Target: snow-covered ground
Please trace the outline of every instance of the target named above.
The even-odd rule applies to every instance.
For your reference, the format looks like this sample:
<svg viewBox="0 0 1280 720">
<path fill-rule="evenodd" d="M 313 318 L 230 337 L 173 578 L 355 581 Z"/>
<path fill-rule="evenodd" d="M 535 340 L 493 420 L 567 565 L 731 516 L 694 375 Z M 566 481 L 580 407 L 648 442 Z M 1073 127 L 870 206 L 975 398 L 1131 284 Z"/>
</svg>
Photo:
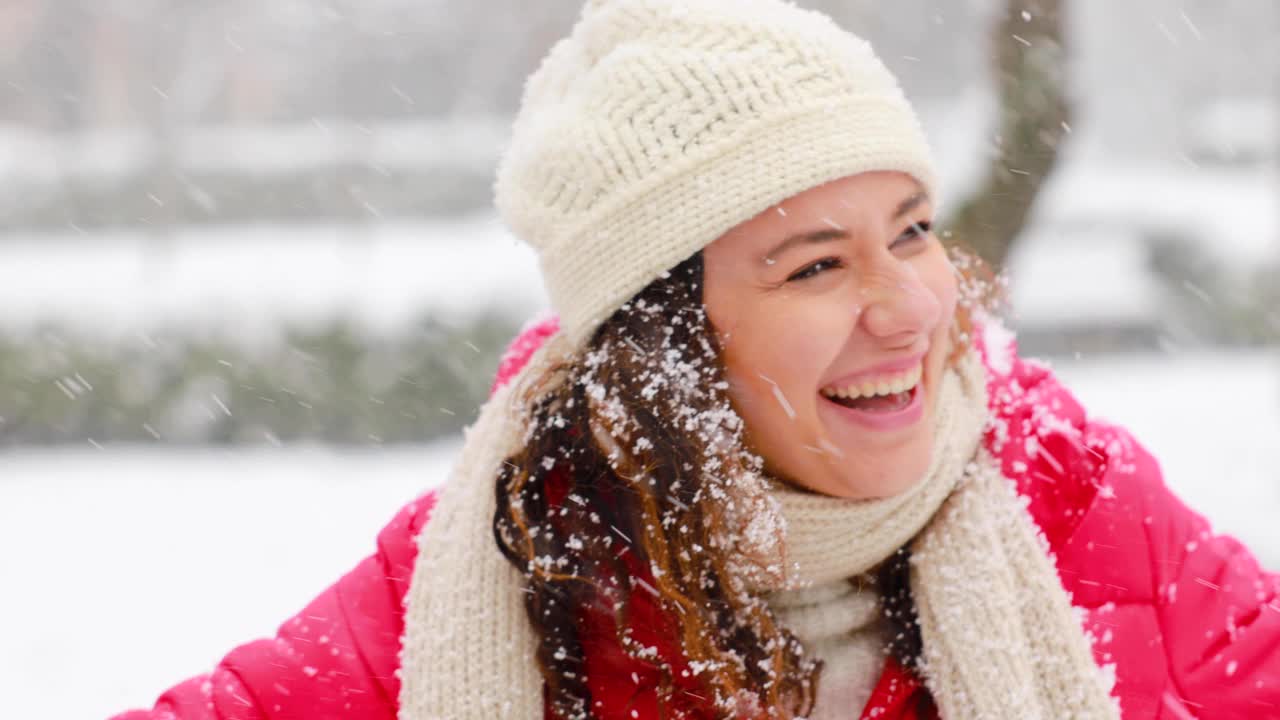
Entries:
<svg viewBox="0 0 1280 720">
<path fill-rule="evenodd" d="M 167 239 L 140 229 L 89 235 L 24 233 L 8 236 L 0 247 L 0 330 L 22 331 L 45 324 L 106 339 L 160 328 L 233 329 L 238 338 L 345 317 L 369 331 L 392 331 L 430 312 L 439 317 L 458 317 L 495 308 L 528 314 L 546 304 L 533 251 L 506 231 L 495 215 L 458 219 L 370 225 L 270 225 L 180 229 Z"/>
<path fill-rule="evenodd" d="M 1036 203 L 1031 229 L 1059 226 L 1075 226 L 1080 230 L 1129 228 L 1140 232 L 1168 234 L 1201 244 L 1208 256 L 1228 265 L 1275 261 L 1280 255 L 1280 175 L 1266 168 L 1192 167 L 1174 164 L 1144 165 L 1106 165 L 1067 161 L 1048 181 Z"/>
<path fill-rule="evenodd" d="M 1166 298 L 1161 283 L 1150 270 L 1150 248 L 1143 238 L 1132 231 L 1111 231 L 1071 232 L 1064 227 L 1025 238 L 1014 247 L 1008 266 L 1010 299 L 1015 321 L 1035 327 L 1069 327 L 1107 323 L 1129 326 L 1158 323 Z"/>
<path fill-rule="evenodd" d="M 0 571 L 5 591 L 0 594 L 0 718 L 101 719 L 132 706 L 149 706 L 161 690 L 183 678 L 203 671 L 237 643 L 274 633 L 275 626 L 373 550 L 376 533 L 402 505 L 445 478 L 455 450 L 453 442 L 438 446 L 344 454 L 322 448 L 187 452 L 171 450 L 18 452 L 0 456 Z"/>
<path fill-rule="evenodd" d="M 6 578 L 0 598 L 0 677 L 6 678 L 0 716 L 80 720 L 151 702 L 167 685 L 206 669 L 235 644 L 273 632 L 276 625 L 372 550 L 375 533 L 399 506 L 445 478 L 457 441 L 426 447 L 353 453 L 314 448 L 243 451 L 27 451 L 0 455 L 0 577 Z M 1170 486 L 1217 525 L 1247 541 L 1270 568 L 1280 569 L 1280 535 L 1273 520 L 1280 515 L 1280 352 L 1087 359 L 1056 368 L 1095 413 L 1128 426 L 1162 460 Z"/>
<path fill-rule="evenodd" d="M 432 122 L 383 122 L 373 125 L 318 118 L 307 124 L 252 127 L 222 126 L 182 126 L 170 150 L 178 167 L 188 172 L 229 171 L 261 175 L 327 167 L 367 165 L 384 169 L 489 169 L 497 160 L 509 132 L 509 121 L 503 117 L 452 117 Z M 52 187 L 69 180 L 107 184 L 145 169 L 160 150 L 153 136 L 141 129 L 102 129 L 71 134 L 8 126 L 0 128 L 0 176 L 10 188 L 23 185 Z"/>
</svg>

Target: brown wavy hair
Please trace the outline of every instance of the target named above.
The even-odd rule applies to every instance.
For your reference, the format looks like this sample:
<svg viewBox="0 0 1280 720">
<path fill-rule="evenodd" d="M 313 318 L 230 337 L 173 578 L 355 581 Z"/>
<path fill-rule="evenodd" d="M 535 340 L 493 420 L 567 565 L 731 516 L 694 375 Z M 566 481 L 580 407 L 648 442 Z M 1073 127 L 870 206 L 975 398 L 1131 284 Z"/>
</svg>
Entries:
<svg viewBox="0 0 1280 720">
<path fill-rule="evenodd" d="M 647 287 L 603 324 L 581 352 L 528 384 L 522 398 L 529 422 L 524 445 L 504 463 L 496 482 L 497 503 L 493 526 L 498 548 L 524 576 L 526 613 L 539 639 L 538 660 L 553 710 L 564 720 L 593 718 L 580 633 L 582 612 L 604 612 L 612 617 L 621 649 L 631 658 L 659 671 L 658 699 L 662 717 L 680 717 L 680 708 L 712 706 L 721 717 L 803 718 L 813 710 L 821 664 L 807 656 L 799 640 L 777 620 L 764 600 L 748 591 L 744 578 L 753 568 L 752 551 L 782 540 L 776 528 L 755 522 L 768 514 L 761 476 L 762 462 L 745 447 L 743 421 L 732 408 L 718 344 L 702 303 L 702 257 L 699 252 Z M 680 697 L 672 662 L 631 638 L 632 592 L 653 595 L 688 668 L 694 668 L 700 690 L 694 698 Z M 919 657 L 920 639 L 907 579 L 907 554 L 903 550 L 883 565 L 878 580 L 894 630 L 891 650 L 907 663 Z M 964 297 L 958 317 L 957 355 L 967 343 L 972 324 Z M 962 278 L 976 278 L 983 267 L 973 259 L 956 262 Z"/>
</svg>

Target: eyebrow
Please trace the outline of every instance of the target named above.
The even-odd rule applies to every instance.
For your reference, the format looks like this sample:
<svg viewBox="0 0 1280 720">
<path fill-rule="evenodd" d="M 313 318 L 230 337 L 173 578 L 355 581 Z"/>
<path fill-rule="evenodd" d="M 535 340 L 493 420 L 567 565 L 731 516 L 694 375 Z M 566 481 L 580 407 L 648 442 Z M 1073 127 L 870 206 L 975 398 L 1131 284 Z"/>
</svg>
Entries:
<svg viewBox="0 0 1280 720">
<path fill-rule="evenodd" d="M 817 230 L 804 231 L 790 235 L 766 254 L 763 259 L 768 263 L 779 255 L 799 245 L 829 242 L 848 238 L 849 234 L 847 230 L 832 228 L 825 228 Z"/>
<path fill-rule="evenodd" d="M 773 259 L 784 252 L 796 246 L 834 241 L 849 238 L 849 232 L 829 220 L 831 227 L 799 232 L 791 235 L 770 250 L 763 258 L 767 261 Z M 899 204 L 891 218 L 896 221 L 916 209 L 928 200 L 928 194 L 922 191 L 914 194 Z"/>
<path fill-rule="evenodd" d="M 921 191 L 901 202 L 892 217 L 893 221 L 900 219 L 917 208 L 928 200 L 928 193 Z"/>
</svg>

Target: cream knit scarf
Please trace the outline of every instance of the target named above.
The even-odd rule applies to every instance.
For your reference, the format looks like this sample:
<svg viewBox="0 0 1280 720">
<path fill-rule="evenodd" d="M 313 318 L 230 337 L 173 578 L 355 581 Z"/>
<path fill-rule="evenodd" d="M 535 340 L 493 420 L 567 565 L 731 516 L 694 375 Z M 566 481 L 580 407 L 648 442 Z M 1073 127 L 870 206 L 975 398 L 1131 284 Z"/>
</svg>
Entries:
<svg viewBox="0 0 1280 720">
<path fill-rule="evenodd" d="M 1106 678 L 1093 661 L 1091 648 L 1030 516 L 993 458 L 979 447 L 987 413 L 984 373 L 980 361 L 971 356 L 943 382 L 936 418 L 935 451 L 927 477 L 907 492 L 887 500 L 847 501 L 777 489 L 788 526 L 785 547 L 789 587 L 865 573 L 910 540 L 913 555 L 911 582 L 924 640 L 924 677 L 944 720 L 1119 718 Z M 494 481 L 501 461 L 516 449 L 525 432 L 513 399 L 569 347 L 558 333 L 537 352 L 518 378 L 494 395 L 467 436 L 462 455 L 423 532 L 407 602 L 401 665 L 400 717 L 404 720 L 541 719 L 544 711 L 542 683 L 535 659 L 536 639 L 526 620 L 521 595 L 523 580 L 496 549 L 491 526 L 495 504 Z M 850 708 L 851 719 L 862 709 Z"/>
</svg>

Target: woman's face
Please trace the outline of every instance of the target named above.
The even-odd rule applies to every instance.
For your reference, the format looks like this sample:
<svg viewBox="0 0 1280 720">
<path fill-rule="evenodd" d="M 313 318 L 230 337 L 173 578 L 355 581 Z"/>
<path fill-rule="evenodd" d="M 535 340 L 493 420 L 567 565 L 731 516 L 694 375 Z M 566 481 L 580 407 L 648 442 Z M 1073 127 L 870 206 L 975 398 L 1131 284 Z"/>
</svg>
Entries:
<svg viewBox="0 0 1280 720">
<path fill-rule="evenodd" d="M 834 181 L 799 194 L 729 231 L 704 250 L 704 302 L 720 340 L 734 404 L 746 423 L 748 440 L 772 474 L 797 486 L 844 499 L 895 496 L 922 478 L 929 465 L 933 441 L 931 422 L 939 384 L 948 355 L 957 298 L 956 274 L 943 247 L 930 231 L 933 209 L 930 200 L 911 176 L 893 172 L 869 172 Z"/>
</svg>

